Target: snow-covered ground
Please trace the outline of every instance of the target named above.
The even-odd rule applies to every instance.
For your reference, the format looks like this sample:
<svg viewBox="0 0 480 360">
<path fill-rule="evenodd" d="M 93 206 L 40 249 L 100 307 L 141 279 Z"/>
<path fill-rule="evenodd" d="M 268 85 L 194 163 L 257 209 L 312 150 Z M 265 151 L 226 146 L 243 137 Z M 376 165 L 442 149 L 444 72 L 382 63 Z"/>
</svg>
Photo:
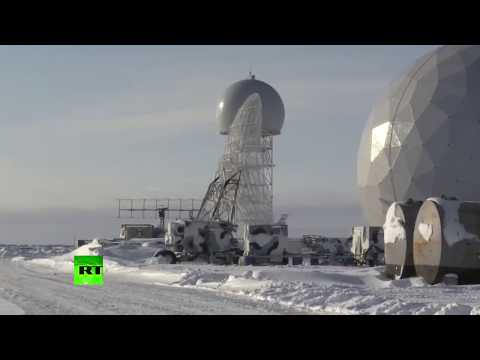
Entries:
<svg viewBox="0 0 480 360">
<path fill-rule="evenodd" d="M 0 283 L 8 283 L 4 290 L 0 284 L 0 298 L 18 305 L 28 313 L 54 312 L 59 313 L 280 313 L 343 314 L 480 314 L 480 285 L 462 286 L 439 284 L 432 287 L 419 278 L 400 280 L 388 280 L 382 275 L 383 267 L 365 268 L 334 266 L 291 267 L 287 266 L 221 266 L 188 263 L 172 265 L 155 263 L 146 254 L 152 251 L 148 247 L 124 248 L 118 246 L 104 249 L 105 283 L 104 288 L 86 287 L 74 287 L 71 282 L 74 255 L 83 249 L 53 257 L 28 259 L 16 257 L 0 262 Z M 31 297 L 48 304 L 33 306 L 29 292 L 34 293 Z M 24 284 L 23 289 L 15 288 L 15 280 Z M 187 297 L 192 307 L 184 303 Z M 168 303 L 165 296 L 173 302 Z"/>
<path fill-rule="evenodd" d="M 21 309 L 21 308 L 16 305 L 1 298 L 0 299 L 0 315 L 22 315 L 26 313 Z"/>
<path fill-rule="evenodd" d="M 64 254 L 73 250 L 75 246 L 61 245 L 22 245 L 4 244 L 0 244 L 0 258 L 10 258 L 20 256 L 27 258 L 49 257 Z"/>
</svg>

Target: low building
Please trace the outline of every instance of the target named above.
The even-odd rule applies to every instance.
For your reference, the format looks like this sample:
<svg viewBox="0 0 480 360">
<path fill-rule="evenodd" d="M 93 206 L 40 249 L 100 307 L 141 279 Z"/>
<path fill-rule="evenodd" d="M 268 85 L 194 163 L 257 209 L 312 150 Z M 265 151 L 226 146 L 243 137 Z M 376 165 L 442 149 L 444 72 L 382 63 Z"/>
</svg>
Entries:
<svg viewBox="0 0 480 360">
<path fill-rule="evenodd" d="M 120 239 L 125 240 L 129 240 L 135 238 L 140 238 L 138 239 L 147 238 L 154 238 L 154 226 L 150 224 L 123 224 L 121 227 Z"/>
</svg>

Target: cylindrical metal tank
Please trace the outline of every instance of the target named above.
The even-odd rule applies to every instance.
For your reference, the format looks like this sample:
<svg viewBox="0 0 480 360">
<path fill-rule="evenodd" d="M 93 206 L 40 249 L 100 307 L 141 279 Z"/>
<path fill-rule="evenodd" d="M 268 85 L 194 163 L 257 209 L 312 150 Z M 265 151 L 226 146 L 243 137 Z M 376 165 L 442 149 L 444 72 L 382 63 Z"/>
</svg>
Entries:
<svg viewBox="0 0 480 360">
<path fill-rule="evenodd" d="M 415 63 L 405 74 L 392 84 L 387 93 L 373 109 L 363 133 L 358 154 L 357 181 L 360 192 L 360 201 L 369 226 L 380 226 L 385 218 L 386 211 L 393 201 L 404 201 L 410 198 L 424 200 L 429 197 L 446 194 L 470 201 L 480 201 L 480 169 L 477 155 L 480 151 L 480 128 L 479 124 L 480 104 L 480 45 L 448 45 L 436 47 L 419 59 Z"/>
<path fill-rule="evenodd" d="M 410 200 L 406 202 L 394 202 L 387 211 L 385 223 L 383 227 L 384 231 L 385 265 L 385 275 L 390 278 L 395 279 L 401 279 L 411 277 L 416 275 L 413 260 L 413 236 L 417 214 L 423 202 Z"/>
<path fill-rule="evenodd" d="M 433 284 L 441 282 L 446 274 L 454 274 L 458 276 L 458 284 L 480 283 L 480 202 L 464 202 L 442 198 L 430 198 L 425 201 L 418 213 L 414 233 L 414 263 L 417 274 L 425 279 L 428 283 Z"/>
</svg>

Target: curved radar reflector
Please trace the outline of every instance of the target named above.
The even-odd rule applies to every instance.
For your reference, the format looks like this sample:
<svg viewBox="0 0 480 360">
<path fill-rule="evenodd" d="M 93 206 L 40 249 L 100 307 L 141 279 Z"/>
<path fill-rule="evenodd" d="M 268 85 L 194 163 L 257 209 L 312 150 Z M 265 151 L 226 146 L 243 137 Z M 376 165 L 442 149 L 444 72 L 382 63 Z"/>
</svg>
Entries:
<svg viewBox="0 0 480 360">
<path fill-rule="evenodd" d="M 224 153 L 219 163 L 215 178 L 218 184 L 227 184 L 229 179 L 239 174 L 238 187 L 220 190 L 214 187 L 209 190 L 208 200 L 199 217 L 206 219 L 208 215 L 215 212 L 212 208 L 216 208 L 215 219 L 232 219 L 231 213 L 235 214 L 234 223 L 239 224 L 264 225 L 273 223 L 273 195 L 272 184 L 273 166 L 272 162 L 273 136 L 263 136 L 262 131 L 262 102 L 259 94 L 255 93 L 248 97 L 239 109 L 231 126 L 226 141 Z"/>
<path fill-rule="evenodd" d="M 254 225 L 263 224 L 271 224 L 273 220 L 272 157 L 272 136 L 262 136 L 262 102 L 260 96 L 256 93 L 249 96 L 238 112 L 231 127 L 225 151 L 227 161 L 235 160 L 229 165 L 241 171 L 241 175 L 237 203 L 237 222 Z"/>
</svg>

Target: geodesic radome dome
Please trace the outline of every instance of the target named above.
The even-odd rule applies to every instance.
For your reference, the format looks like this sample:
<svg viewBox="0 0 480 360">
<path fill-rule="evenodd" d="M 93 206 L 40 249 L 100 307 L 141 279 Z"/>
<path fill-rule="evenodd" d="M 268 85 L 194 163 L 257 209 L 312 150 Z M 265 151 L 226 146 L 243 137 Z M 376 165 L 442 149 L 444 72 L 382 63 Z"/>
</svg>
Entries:
<svg viewBox="0 0 480 360">
<path fill-rule="evenodd" d="M 386 211 L 393 201 L 405 201 L 409 199 L 424 200 L 429 197 L 443 195 L 456 197 L 462 200 L 480 201 L 480 46 L 472 45 L 450 45 L 437 48 L 419 59 L 406 74 L 391 86 L 386 96 L 373 108 L 362 136 L 358 155 L 357 178 L 362 206 L 369 224 L 378 226 L 384 223 Z"/>
<path fill-rule="evenodd" d="M 279 135 L 283 126 L 285 115 L 285 111 L 283 102 L 277 91 L 270 85 L 251 76 L 250 78 L 236 82 L 229 86 L 226 90 L 221 101 L 219 103 L 217 110 L 217 118 L 220 134 L 224 135 L 228 135 L 231 126 L 239 110 L 250 95 L 259 94 L 262 104 L 262 135 Z"/>
</svg>

